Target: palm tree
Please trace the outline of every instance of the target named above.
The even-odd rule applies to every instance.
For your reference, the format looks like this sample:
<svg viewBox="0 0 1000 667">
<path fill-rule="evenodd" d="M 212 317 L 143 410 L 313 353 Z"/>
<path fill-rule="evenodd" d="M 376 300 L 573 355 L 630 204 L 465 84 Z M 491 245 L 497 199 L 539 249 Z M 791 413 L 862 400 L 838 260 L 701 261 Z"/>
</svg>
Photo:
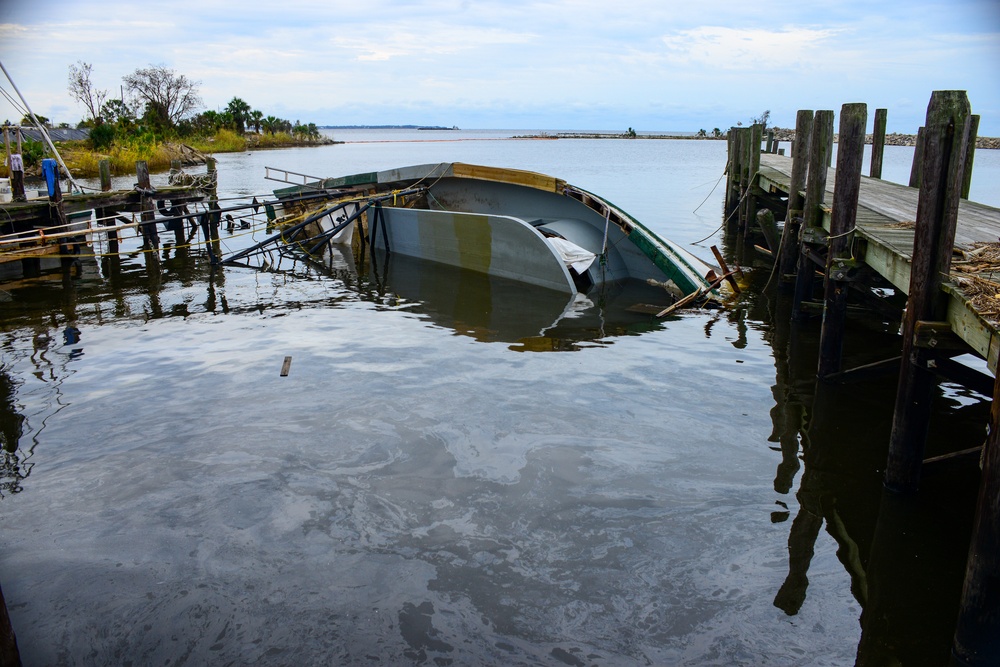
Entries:
<svg viewBox="0 0 1000 667">
<path fill-rule="evenodd" d="M 262 122 L 262 126 L 265 132 L 274 135 L 279 129 L 280 119 L 272 115 L 268 115 Z"/>
<path fill-rule="evenodd" d="M 249 115 L 249 120 L 251 125 L 256 133 L 260 133 L 264 117 L 263 113 L 258 110 L 253 110 Z"/>
<path fill-rule="evenodd" d="M 237 133 L 241 135 L 245 133 L 245 125 L 250 113 L 251 109 L 250 105 L 239 97 L 234 97 L 227 106 L 226 110 L 231 116 Z"/>
</svg>

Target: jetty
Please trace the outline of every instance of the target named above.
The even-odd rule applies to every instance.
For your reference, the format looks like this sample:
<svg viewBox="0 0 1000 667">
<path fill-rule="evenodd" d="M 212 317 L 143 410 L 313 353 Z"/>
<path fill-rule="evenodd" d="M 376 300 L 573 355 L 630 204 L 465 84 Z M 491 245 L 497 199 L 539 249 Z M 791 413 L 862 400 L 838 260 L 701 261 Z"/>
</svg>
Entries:
<svg viewBox="0 0 1000 667">
<path fill-rule="evenodd" d="M 1000 382 L 997 371 L 1000 352 L 1000 209 L 968 201 L 979 121 L 964 91 L 937 91 L 931 95 L 925 125 L 918 132 L 909 184 L 895 184 L 881 180 L 887 109 L 876 109 L 869 175 L 862 174 L 867 118 L 866 104 L 846 104 L 841 107 L 835 167 L 833 163 L 834 110 L 799 110 L 791 155 L 785 156 L 761 125 L 729 130 L 725 223 L 741 249 L 749 247 L 773 265 L 768 287 L 791 294 L 791 319 L 799 321 L 822 316 L 816 375 L 821 383 L 845 382 L 871 372 L 891 372 L 899 375 L 884 481 L 888 494 L 904 498 L 918 493 L 930 417 L 930 403 L 940 380 L 952 381 L 994 397 L 986 444 L 961 449 L 945 457 L 979 456 L 981 483 L 953 649 L 955 665 L 993 665 L 1000 660 L 1000 499 Z M 894 310 L 902 322 L 900 355 L 862 368 L 842 369 L 842 352 L 849 307 L 855 304 Z M 987 372 L 976 371 L 954 357 L 970 353 L 986 361 Z"/>
</svg>

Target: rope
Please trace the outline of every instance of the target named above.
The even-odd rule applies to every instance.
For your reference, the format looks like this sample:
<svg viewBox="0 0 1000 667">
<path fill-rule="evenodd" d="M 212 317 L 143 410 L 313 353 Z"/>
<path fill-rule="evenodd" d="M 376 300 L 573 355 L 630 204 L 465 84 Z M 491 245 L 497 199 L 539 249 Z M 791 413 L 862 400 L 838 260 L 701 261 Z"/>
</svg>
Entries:
<svg viewBox="0 0 1000 667">
<path fill-rule="evenodd" d="M 716 182 L 712 189 L 705 198 L 691 213 L 695 213 L 704 205 L 714 192 L 718 185 L 725 176 L 732 161 L 728 161 L 722 173 L 719 178 Z"/>
<path fill-rule="evenodd" d="M 718 231 L 722 229 L 732 216 L 739 210 L 739 206 L 750 193 L 751 189 L 748 187 L 737 203 L 732 212 L 725 218 L 721 224 L 706 237 L 690 244 L 691 245 L 697 245 L 714 236 Z M 751 183 L 755 177 L 759 175 L 759 171 L 749 178 Z"/>
</svg>

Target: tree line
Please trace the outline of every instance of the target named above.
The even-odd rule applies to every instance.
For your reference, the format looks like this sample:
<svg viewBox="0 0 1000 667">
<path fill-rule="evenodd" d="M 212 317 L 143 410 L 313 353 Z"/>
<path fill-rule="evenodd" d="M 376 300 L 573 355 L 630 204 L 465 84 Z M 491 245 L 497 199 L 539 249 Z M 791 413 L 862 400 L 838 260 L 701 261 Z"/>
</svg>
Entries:
<svg viewBox="0 0 1000 667">
<path fill-rule="evenodd" d="M 120 97 L 111 99 L 107 90 L 97 88 L 92 81 L 92 65 L 81 61 L 75 65 L 69 65 L 68 88 L 71 97 L 83 105 L 88 115 L 77 126 L 90 129 L 91 144 L 98 150 L 106 148 L 117 140 L 143 138 L 159 141 L 175 138 L 204 137 L 213 136 L 221 130 L 229 130 L 241 136 L 250 132 L 274 135 L 284 132 L 299 141 L 313 141 L 321 138 L 316 123 L 293 122 L 254 109 L 241 97 L 234 97 L 224 109 L 199 111 L 204 105 L 199 94 L 200 83 L 159 64 L 139 69 L 123 77 Z"/>
</svg>

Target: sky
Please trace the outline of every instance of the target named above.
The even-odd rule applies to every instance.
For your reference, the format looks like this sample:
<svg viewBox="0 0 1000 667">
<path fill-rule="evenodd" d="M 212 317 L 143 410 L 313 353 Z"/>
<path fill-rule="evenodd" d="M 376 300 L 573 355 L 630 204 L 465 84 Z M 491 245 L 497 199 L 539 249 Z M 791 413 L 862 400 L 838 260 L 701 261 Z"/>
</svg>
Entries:
<svg viewBox="0 0 1000 667">
<path fill-rule="evenodd" d="M 119 96 L 123 76 L 151 65 L 162 65 L 196 82 L 206 109 L 221 110 L 235 96 L 268 115 L 320 125 L 418 124 L 490 129 L 688 131 L 746 125 L 767 110 L 773 126 L 794 127 L 797 109 L 839 109 L 843 103 L 867 102 L 870 130 L 875 108 L 888 108 L 888 132 L 914 133 L 922 123 L 933 90 L 966 90 L 983 136 L 1000 136 L 1000 0 L 817 0 L 734 2 L 727 0 L 377 0 L 354 1 L 246 0 L 238 3 L 191 0 L 140 3 L 113 0 L 0 0 L 0 60 L 35 113 L 75 126 L 87 113 L 67 91 L 69 65 L 90 63 L 94 86 Z M 22 113 L 0 98 L 0 118 L 18 122 Z M 11 83 L 0 75 L 0 88 L 15 96 Z"/>
</svg>

